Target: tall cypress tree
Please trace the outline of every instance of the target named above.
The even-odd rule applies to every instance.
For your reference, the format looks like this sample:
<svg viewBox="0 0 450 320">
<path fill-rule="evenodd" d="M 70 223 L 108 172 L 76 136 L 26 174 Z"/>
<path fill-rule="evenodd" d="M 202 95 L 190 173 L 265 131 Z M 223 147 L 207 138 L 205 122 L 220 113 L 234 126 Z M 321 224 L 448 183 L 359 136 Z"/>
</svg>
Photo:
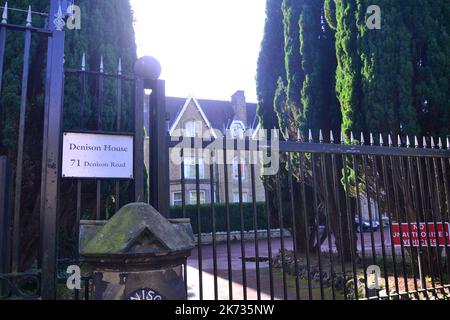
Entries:
<svg viewBox="0 0 450 320">
<path fill-rule="evenodd" d="M 360 27 L 359 42 L 361 65 L 362 106 L 364 117 L 363 123 L 365 132 L 376 132 L 398 134 L 414 133 L 419 130 L 412 102 L 413 68 L 413 59 L 411 49 L 412 37 L 403 18 L 409 10 L 408 6 L 402 7 L 400 2 L 382 1 L 376 2 L 382 9 L 382 28 L 378 30 L 370 30 L 362 24 Z M 370 2 L 366 1 L 366 5 L 358 7 L 359 15 L 363 17 Z"/>
<path fill-rule="evenodd" d="M 433 1 L 419 0 L 413 2 L 400 0 L 395 2 L 386 0 L 369 1 L 367 0 L 335 1 L 329 0 L 326 12 L 327 20 L 331 26 L 336 27 L 336 45 L 338 64 L 336 77 L 337 81 L 336 87 L 343 117 L 343 129 L 348 137 L 350 131 L 380 132 L 382 133 L 418 135 L 436 135 L 445 136 L 449 131 L 448 121 L 449 117 L 448 104 L 450 100 L 449 90 L 441 89 L 448 87 L 449 79 L 449 26 L 448 17 L 450 4 L 444 0 Z M 380 30 L 369 30 L 365 24 L 366 12 L 369 5 L 378 5 L 381 9 L 382 26 Z"/>
<path fill-rule="evenodd" d="M 300 33 L 299 21 L 302 8 L 302 2 L 293 0 L 283 0 L 282 6 L 284 30 L 284 48 L 286 80 L 284 91 L 281 87 L 281 82 L 279 82 L 279 93 L 285 91 L 286 95 L 285 99 L 278 97 L 278 100 L 285 100 L 285 104 L 281 105 L 276 105 L 280 128 L 295 128 L 302 120 L 303 107 L 301 100 L 301 91 L 304 78 L 304 73 L 301 66 L 300 41 Z"/>
<path fill-rule="evenodd" d="M 336 25 L 336 52 L 337 58 L 336 81 L 336 89 L 338 98 L 341 106 L 342 120 L 342 132 L 348 137 L 351 130 L 361 130 L 364 126 L 363 121 L 364 117 L 361 105 L 361 63 L 359 58 L 358 37 L 357 26 L 355 20 L 357 9 L 356 0 L 337 0 L 335 5 Z"/>
<path fill-rule="evenodd" d="M 312 129 L 317 133 L 319 129 L 329 130 L 338 128 L 340 124 L 340 113 L 336 97 L 334 93 L 335 83 L 334 75 L 336 66 L 336 58 L 334 48 L 334 31 L 325 24 L 323 1 L 313 1 L 309 0 L 297 1 L 284 0 L 281 5 L 284 40 L 284 46 L 268 47 L 262 46 L 260 56 L 270 55 L 275 56 L 274 49 L 284 54 L 284 65 L 272 64 L 270 73 L 258 71 L 258 80 L 271 81 L 272 85 L 270 92 L 271 95 L 276 77 L 266 75 L 284 75 L 278 77 L 273 103 L 283 136 L 287 130 L 291 138 L 297 136 L 297 130 L 301 130 L 304 139 L 308 129 Z M 269 195 L 275 195 L 268 200 L 275 214 L 280 208 L 286 213 L 285 217 L 291 217 L 289 206 L 278 208 L 277 202 L 271 200 L 276 198 L 275 189 L 277 184 L 273 181 L 266 178 Z M 295 227 L 289 219 L 284 222 L 303 233 L 305 220 L 301 211 L 302 205 L 299 198 L 294 198 L 297 220 Z M 295 194 L 300 193 L 302 178 L 311 181 L 311 177 L 301 177 L 298 171 L 298 157 L 293 156 L 295 182 L 293 186 Z M 281 160 L 280 177 L 281 188 L 288 188 L 287 182 L 287 160 L 283 156 Z M 296 247 L 299 252 L 305 252 L 307 243 L 299 236 Z M 312 232 L 308 240 L 311 251 L 319 247 L 315 241 L 316 234 Z M 282 192 L 283 204 L 290 204 L 289 192 Z M 311 166 L 310 159 L 306 159 L 308 168 L 305 172 L 310 172 Z M 312 203 L 307 203 L 308 210 L 314 207 Z M 311 187 L 307 186 L 308 195 L 312 191 Z M 315 213 L 309 212 L 308 217 L 314 217 Z M 308 223 L 319 223 L 313 219 Z M 311 201 L 312 197 L 307 196 L 307 200 Z M 267 12 L 273 15 L 273 9 Z M 275 15 L 266 19 L 275 19 Z M 320 222 L 324 219 L 321 213 Z M 320 188 L 326 187 L 321 184 Z"/>
<path fill-rule="evenodd" d="M 409 16 L 405 17 L 407 24 L 416 26 L 412 29 L 414 65 L 414 85 L 413 98 L 415 110 L 418 114 L 420 126 L 422 130 L 418 133 L 424 135 L 431 135 L 445 137 L 450 134 L 450 89 L 450 59 L 448 58 L 450 53 L 450 25 L 449 21 L 450 11 L 450 3 L 444 0 L 430 1 L 421 0 L 417 1 L 417 5 L 413 7 L 413 13 Z"/>
<path fill-rule="evenodd" d="M 284 52 L 279 49 L 284 47 L 283 15 L 281 8 L 282 0 L 267 0 L 266 5 L 266 19 L 264 31 L 264 36 L 261 44 L 261 48 L 258 60 L 257 73 L 256 79 L 258 106 L 258 114 L 260 123 L 262 128 L 269 129 L 278 127 L 278 123 L 274 105 L 274 100 L 279 78 L 286 79 L 284 64 Z"/>
<path fill-rule="evenodd" d="M 410 135 L 432 135 L 444 137 L 450 132 L 450 93 L 448 89 L 450 81 L 450 24 L 448 20 L 450 13 L 450 2 L 443 0 L 418 0 L 413 2 L 406 0 L 391 1 L 387 0 L 354 0 L 294 1 L 284 0 L 282 4 L 284 39 L 283 51 L 285 58 L 284 70 L 275 64 L 271 74 L 286 74 L 278 79 L 274 99 L 274 105 L 281 128 L 289 128 L 292 135 L 299 127 L 305 135 L 307 129 L 335 129 L 339 124 L 348 142 L 351 130 L 358 138 L 359 132 Z M 381 9 L 381 30 L 370 30 L 366 24 L 367 8 L 371 5 L 378 5 Z M 360 191 L 370 194 L 371 190 L 365 190 L 362 177 L 355 177 L 353 170 L 348 170 L 352 189 L 346 191 L 352 195 L 356 181 L 361 187 Z M 404 219 L 408 214 L 411 221 L 415 213 L 408 201 L 409 195 L 399 188 L 405 203 L 401 214 Z M 276 77 L 272 77 L 270 94 L 272 94 Z M 259 79 L 265 79 L 266 75 L 258 71 Z M 339 114 L 335 96 L 340 106 Z M 390 169 L 400 172 L 400 167 Z M 327 21 L 329 27 L 324 26 L 323 21 Z M 269 51 L 263 47 L 262 54 Z M 368 188 L 374 188 L 369 182 Z M 274 55 L 273 49 L 269 52 Z"/>
<path fill-rule="evenodd" d="M 322 1 L 318 1 L 304 0 L 302 13 L 299 21 L 300 31 L 300 50 L 302 61 L 302 67 L 304 74 L 304 78 L 302 90 L 303 122 L 300 126 L 305 134 L 307 129 L 312 129 L 317 132 L 320 128 L 326 132 L 330 130 L 337 130 L 341 122 L 341 116 L 337 99 L 335 93 L 335 81 L 336 59 L 334 43 L 334 32 L 326 23 L 324 17 L 324 5 Z"/>
<path fill-rule="evenodd" d="M 364 131 L 366 135 L 370 132 L 376 132 L 405 135 L 446 135 L 449 131 L 449 111 L 450 94 L 448 89 L 449 81 L 449 25 L 448 21 L 449 7 L 448 1 L 434 1 L 420 0 L 412 2 L 404 0 L 394 1 L 383 0 L 373 1 L 359 0 L 357 1 L 336 1 L 335 11 L 336 23 L 336 43 L 338 64 L 337 73 L 337 92 L 341 104 L 343 120 L 343 130 L 348 136 L 350 131 Z M 399 212 L 400 219 L 414 221 L 417 217 L 426 222 L 424 214 L 413 207 L 409 189 L 405 187 L 400 176 L 402 164 L 394 161 L 391 168 L 403 203 Z M 365 25 L 366 11 L 369 6 L 375 4 L 381 8 L 381 30 L 371 30 Z M 330 6 L 328 19 L 333 26 L 332 6 Z M 363 177 L 354 177 L 354 181 L 359 181 L 362 185 Z M 392 193 L 391 186 L 386 186 L 385 193 Z M 416 251 L 412 250 L 412 254 L 417 255 Z M 371 190 L 363 190 L 369 194 Z"/>
</svg>

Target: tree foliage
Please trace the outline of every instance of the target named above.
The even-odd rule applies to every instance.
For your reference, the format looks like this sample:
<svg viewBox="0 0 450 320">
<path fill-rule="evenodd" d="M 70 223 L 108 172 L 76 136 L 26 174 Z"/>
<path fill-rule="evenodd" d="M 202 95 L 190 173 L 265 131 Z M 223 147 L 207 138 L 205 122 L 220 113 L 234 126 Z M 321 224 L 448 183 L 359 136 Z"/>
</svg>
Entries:
<svg viewBox="0 0 450 320">
<path fill-rule="evenodd" d="M 267 109 L 266 114 L 274 109 L 278 120 L 278 128 L 282 129 L 282 135 L 289 134 L 290 138 L 297 137 L 297 132 L 301 131 L 301 138 L 305 139 L 310 128 L 317 134 L 320 129 L 326 130 L 337 129 L 340 124 L 340 114 L 337 100 L 334 94 L 335 82 L 334 71 L 336 67 L 336 61 L 334 49 L 334 31 L 326 25 L 324 14 L 324 1 L 301 1 L 285 0 L 283 1 L 268 1 L 268 9 L 266 13 L 277 12 L 267 17 L 264 38 L 261 49 L 260 57 L 270 56 L 277 59 L 270 66 L 270 71 L 258 69 L 257 81 L 260 92 L 259 98 L 265 96 L 272 98 L 272 101 L 260 100 L 260 109 Z M 293 209 L 288 205 L 291 201 L 289 197 L 289 192 L 282 192 L 281 196 L 286 207 L 280 208 L 277 200 L 277 188 L 288 189 L 288 159 L 283 156 L 281 160 L 281 167 L 278 179 L 264 179 L 269 196 L 269 204 L 273 212 L 285 211 L 286 224 L 302 232 L 305 227 L 305 220 L 301 211 L 302 204 L 299 197 L 294 200 L 295 213 L 298 217 L 295 227 L 287 217 L 294 216 L 289 212 Z M 302 179 L 306 179 L 308 184 L 307 189 L 311 193 L 311 158 L 304 161 L 306 176 L 302 176 L 299 171 L 299 156 L 293 156 L 291 160 L 294 166 L 291 172 L 295 179 L 293 187 L 296 193 L 300 192 Z M 303 237 L 297 239 L 297 247 L 298 251 L 304 251 L 308 243 L 312 251 L 316 250 L 323 239 L 317 241 L 318 234 L 312 232 L 309 239 L 305 242 Z M 314 212 L 308 212 L 310 227 L 318 223 L 324 223 L 323 214 L 314 222 Z M 261 125 L 267 129 L 263 116 Z M 314 204 L 308 203 L 308 210 L 312 209 Z M 268 46 L 267 39 L 272 39 L 272 45 Z M 266 81 L 270 81 L 271 86 L 263 85 Z M 268 34 L 269 31 L 276 31 L 278 34 Z M 284 63 L 280 63 L 280 56 L 284 58 Z"/>
<path fill-rule="evenodd" d="M 449 111 L 450 93 L 448 89 L 449 79 L 449 27 L 448 18 L 450 3 L 444 0 L 432 1 L 423 0 L 415 1 L 390 1 L 386 0 L 370 1 L 345 1 L 335 0 L 336 26 L 336 48 L 338 61 L 336 90 L 341 105 L 343 120 L 342 129 L 348 135 L 350 131 L 378 132 L 383 133 L 418 135 L 438 135 L 444 137 L 449 131 Z M 369 5 L 378 5 L 381 9 L 381 30 L 369 30 L 365 23 L 367 16 L 366 12 Z"/>
<path fill-rule="evenodd" d="M 283 135 L 287 128 L 291 139 L 299 129 L 305 139 L 308 129 L 312 129 L 316 136 L 319 129 L 341 131 L 348 143 L 351 131 L 358 139 L 360 131 L 368 138 L 370 132 L 377 134 L 439 136 L 443 138 L 449 135 L 450 97 L 450 27 L 449 22 L 450 2 L 443 0 L 392 1 L 388 0 L 326 0 L 322 1 L 302 0 L 296 1 L 284 0 L 281 5 L 282 19 L 277 14 L 267 18 L 265 31 L 272 30 L 268 24 L 283 21 L 284 46 L 261 47 L 261 56 L 270 51 L 271 56 L 284 55 L 285 65 L 273 64 L 271 71 L 258 72 L 258 83 L 262 83 L 268 79 L 265 74 L 284 75 L 284 77 L 270 77 L 271 87 L 261 87 L 260 96 L 274 94 L 273 105 L 266 101 L 262 107 L 275 110 Z M 307 207 L 317 207 L 317 212 L 307 213 L 318 220 L 308 222 L 312 229 L 329 216 L 333 233 L 337 235 L 336 218 L 339 212 L 334 199 L 326 199 L 324 194 L 333 192 L 326 183 L 321 183 L 325 176 L 331 177 L 330 165 L 326 160 L 305 156 L 304 161 L 304 176 L 294 169 L 296 184 L 292 187 L 298 191 L 300 182 L 305 180 L 309 194 L 315 169 L 317 181 L 316 188 L 317 204 L 308 203 Z M 362 170 L 356 170 L 361 164 L 357 159 L 352 163 L 341 159 L 338 163 L 341 182 L 338 192 L 340 197 L 350 196 L 350 203 L 341 198 L 351 215 L 350 222 L 358 208 L 355 197 L 356 185 L 368 198 L 373 197 L 375 181 L 382 179 L 381 174 L 365 177 Z M 407 189 L 401 182 L 402 164 L 395 162 L 389 163 L 389 172 L 393 172 L 393 181 L 405 202 L 399 213 L 401 219 L 413 220 L 417 217 Z M 277 188 L 289 190 L 286 180 L 287 172 L 286 159 L 283 154 L 281 161 L 284 165 L 279 174 L 280 180 L 265 181 L 267 186 L 275 199 Z M 370 29 L 366 23 L 371 13 L 367 8 L 375 4 L 381 9 L 381 29 Z M 282 191 L 283 203 L 290 203 L 288 192 Z M 343 173 L 348 175 L 349 189 L 344 188 Z M 382 194 L 392 194 L 391 186 L 386 186 Z M 291 156 L 295 168 L 299 165 L 297 156 Z M 418 213 L 421 220 L 427 219 L 422 213 Z M 322 164 L 327 168 L 323 171 L 318 170 Z M 367 165 L 372 168 L 373 163 L 368 159 Z M 278 208 L 288 213 L 290 208 Z M 303 205 L 295 199 L 296 207 Z M 296 214 L 300 218 L 303 213 L 299 210 Z M 300 231 L 305 226 L 298 226 Z"/>
<path fill-rule="evenodd" d="M 284 66 L 284 52 L 278 49 L 284 47 L 283 27 L 281 6 L 282 0 L 267 0 L 266 5 L 266 20 L 263 41 L 262 39 L 261 49 L 258 60 L 257 71 L 257 87 L 258 109 L 258 116 L 263 127 L 270 129 L 278 127 L 277 118 L 274 107 L 275 90 L 277 90 L 278 80 L 286 78 Z"/>
</svg>

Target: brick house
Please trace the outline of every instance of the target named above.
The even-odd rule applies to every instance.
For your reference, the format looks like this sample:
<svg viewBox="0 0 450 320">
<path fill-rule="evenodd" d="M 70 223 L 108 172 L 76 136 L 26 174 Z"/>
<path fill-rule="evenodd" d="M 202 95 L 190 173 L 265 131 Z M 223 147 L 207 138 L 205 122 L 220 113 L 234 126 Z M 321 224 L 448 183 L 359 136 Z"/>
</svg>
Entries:
<svg viewBox="0 0 450 320">
<path fill-rule="evenodd" d="M 168 114 L 167 129 L 171 136 L 176 137 L 181 135 L 188 136 L 194 136 L 200 134 L 212 137 L 218 136 L 211 129 L 218 130 L 224 136 L 228 130 L 235 138 L 246 134 L 250 134 L 256 129 L 258 122 L 256 111 L 256 104 L 246 102 L 244 91 L 238 91 L 231 96 L 231 101 L 204 100 L 192 97 L 184 98 L 166 97 L 166 110 Z M 228 183 L 229 203 L 239 203 L 239 166 L 241 167 L 242 187 L 242 202 L 252 202 L 255 196 L 257 201 L 265 201 L 264 187 L 260 178 L 261 165 L 255 164 L 255 194 L 252 194 L 251 167 L 241 155 L 230 151 L 227 156 L 230 161 L 228 167 Z M 196 184 L 195 158 L 185 154 L 185 194 L 186 204 L 195 204 L 197 199 Z M 211 203 L 211 165 L 199 157 L 200 203 Z M 182 205 L 181 166 L 170 160 L 170 197 L 171 205 Z M 212 164 L 213 175 L 214 197 L 216 203 L 225 203 L 225 181 L 224 164 Z M 144 119 L 148 119 L 148 105 L 145 105 Z M 148 153 L 148 138 L 145 148 Z M 148 133 L 148 121 L 145 126 Z"/>
</svg>

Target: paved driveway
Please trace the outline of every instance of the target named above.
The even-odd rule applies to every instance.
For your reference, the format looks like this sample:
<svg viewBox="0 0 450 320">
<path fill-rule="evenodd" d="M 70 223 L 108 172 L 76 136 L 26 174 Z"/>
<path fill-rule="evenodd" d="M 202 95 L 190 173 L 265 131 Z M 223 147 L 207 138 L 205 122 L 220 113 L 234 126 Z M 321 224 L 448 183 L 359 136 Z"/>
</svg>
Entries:
<svg viewBox="0 0 450 320">
<path fill-rule="evenodd" d="M 197 247 L 193 250 L 192 255 L 188 261 L 188 286 L 190 299 L 199 299 L 199 280 L 200 276 L 199 267 L 199 252 L 202 256 L 201 272 L 203 284 L 203 299 L 214 299 L 214 279 L 213 275 L 214 265 L 214 257 L 216 257 L 218 278 L 218 291 L 219 299 L 224 300 L 229 300 L 229 288 L 228 251 L 227 244 L 220 243 L 216 247 L 216 254 L 214 254 L 212 245 L 202 245 L 201 252 Z M 244 299 L 242 254 L 240 241 L 232 241 L 230 248 L 231 270 L 233 299 L 238 300 Z M 255 261 L 247 261 L 245 264 L 245 269 L 247 285 L 247 300 L 257 299 L 256 287 L 257 278 Z M 270 299 L 269 270 L 269 266 L 267 261 L 259 262 L 262 299 Z M 254 241 L 249 241 L 244 243 L 245 255 L 247 259 L 256 257 Z M 268 257 L 268 239 L 263 239 L 258 241 L 259 257 Z M 275 279 L 274 285 L 275 299 L 283 299 L 283 287 L 280 279 Z M 371 233 L 364 233 L 366 257 L 370 255 L 372 251 Z M 381 253 L 382 249 L 381 236 L 380 232 L 374 232 L 374 245 L 377 253 Z M 281 247 L 281 239 L 272 239 L 271 243 L 272 255 L 275 256 L 279 251 Z M 389 230 L 385 230 L 385 249 L 388 254 L 392 254 L 390 242 Z M 293 249 L 292 238 L 284 238 L 284 248 L 291 250 Z M 322 246 L 322 252 L 329 253 L 328 240 Z M 332 238 L 333 252 L 337 251 Z M 291 291 L 287 298 L 295 298 Z M 361 251 L 361 242 L 358 240 L 358 247 Z M 396 247 L 396 254 L 398 254 L 400 249 Z"/>
</svg>

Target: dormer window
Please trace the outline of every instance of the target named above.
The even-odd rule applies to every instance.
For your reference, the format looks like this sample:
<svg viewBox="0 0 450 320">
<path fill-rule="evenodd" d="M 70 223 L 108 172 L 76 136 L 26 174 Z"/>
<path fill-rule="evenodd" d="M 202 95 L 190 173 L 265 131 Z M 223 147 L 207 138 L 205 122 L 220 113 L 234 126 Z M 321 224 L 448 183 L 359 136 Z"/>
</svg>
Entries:
<svg viewBox="0 0 450 320">
<path fill-rule="evenodd" d="M 230 128 L 231 134 L 233 139 L 243 139 L 244 137 L 244 133 L 245 129 L 241 121 L 235 121 L 231 124 Z"/>
</svg>

